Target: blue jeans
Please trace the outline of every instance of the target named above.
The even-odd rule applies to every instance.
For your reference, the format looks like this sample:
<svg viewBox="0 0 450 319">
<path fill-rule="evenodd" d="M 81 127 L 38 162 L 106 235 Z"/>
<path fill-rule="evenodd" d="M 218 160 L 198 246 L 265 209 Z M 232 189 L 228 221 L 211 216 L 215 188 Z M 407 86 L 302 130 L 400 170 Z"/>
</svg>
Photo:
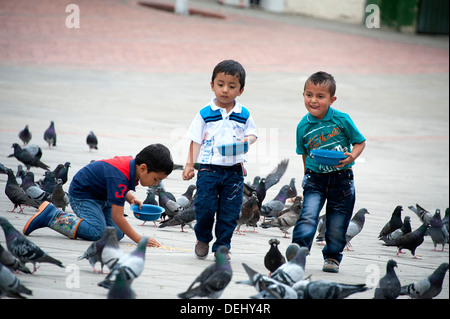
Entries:
<svg viewBox="0 0 450 319">
<path fill-rule="evenodd" d="M 213 253 L 219 247 L 223 245 L 230 249 L 231 247 L 231 239 L 238 220 L 243 199 L 243 185 L 244 179 L 241 165 L 239 164 L 230 167 L 214 165 L 207 165 L 201 164 L 197 176 L 197 196 L 195 204 L 196 218 L 197 222 L 194 228 L 197 240 L 208 244 L 213 239 L 212 230 L 215 218 L 216 217 L 215 233 L 216 239 L 212 248 Z"/>
<path fill-rule="evenodd" d="M 313 240 L 317 227 L 319 214 L 326 201 L 326 231 L 325 235 L 326 245 L 322 251 L 324 259 L 332 258 L 340 262 L 342 259 L 342 252 L 346 244 L 346 233 L 353 211 L 355 200 L 355 191 L 353 177 L 353 171 L 350 169 L 329 173 L 320 174 L 307 169 L 303 181 L 303 208 L 294 228 L 292 241 L 303 247 L 307 247 L 311 250 Z"/>
<path fill-rule="evenodd" d="M 70 205 L 73 211 L 78 217 L 83 219 L 80 223 L 77 230 L 77 237 L 87 240 L 95 241 L 101 238 L 105 230 L 106 226 L 111 226 L 115 227 L 118 240 L 123 238 L 124 234 L 113 221 L 112 216 L 112 209 L 111 204 L 107 201 L 88 199 L 79 199 L 69 196 Z"/>
</svg>

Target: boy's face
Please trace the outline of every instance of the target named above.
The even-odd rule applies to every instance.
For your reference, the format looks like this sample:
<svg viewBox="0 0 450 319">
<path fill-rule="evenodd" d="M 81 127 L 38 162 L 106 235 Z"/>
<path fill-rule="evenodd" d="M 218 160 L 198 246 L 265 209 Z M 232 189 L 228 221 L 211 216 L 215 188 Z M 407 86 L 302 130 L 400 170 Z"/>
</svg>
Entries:
<svg viewBox="0 0 450 319">
<path fill-rule="evenodd" d="M 336 99 L 336 97 L 330 94 L 328 86 L 324 85 L 314 85 L 313 83 L 309 83 L 305 85 L 305 90 L 303 94 L 305 106 L 310 114 L 320 120 L 324 118 L 328 110 L 329 106 L 331 106 Z"/>
<path fill-rule="evenodd" d="M 215 104 L 219 107 L 224 108 L 229 112 L 234 106 L 235 99 L 243 93 L 244 89 L 241 89 L 239 79 L 237 76 L 223 73 L 218 73 L 215 78 L 213 82 L 211 82 L 211 87 L 214 92 L 217 99 Z"/>
<path fill-rule="evenodd" d="M 156 185 L 162 180 L 168 177 L 167 176 L 164 172 L 154 172 L 152 171 L 148 172 L 146 164 L 142 164 L 138 166 L 137 165 L 136 173 L 136 177 L 139 181 L 139 183 L 143 186 L 148 187 Z"/>
</svg>

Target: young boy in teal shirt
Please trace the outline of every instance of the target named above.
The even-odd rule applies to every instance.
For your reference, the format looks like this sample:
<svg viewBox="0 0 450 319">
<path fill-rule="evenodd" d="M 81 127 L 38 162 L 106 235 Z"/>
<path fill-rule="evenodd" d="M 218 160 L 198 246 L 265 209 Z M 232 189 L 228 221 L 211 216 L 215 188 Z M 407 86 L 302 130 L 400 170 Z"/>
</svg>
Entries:
<svg viewBox="0 0 450 319">
<path fill-rule="evenodd" d="M 325 262 L 322 271 L 338 273 L 342 257 L 342 252 L 346 243 L 346 233 L 353 211 L 355 200 L 355 192 L 352 167 L 356 158 L 361 154 L 365 146 L 365 138 L 358 130 L 348 114 L 339 111 L 330 107 L 336 100 L 336 83 L 332 75 L 324 72 L 317 72 L 309 77 L 306 81 L 303 94 L 305 106 L 308 112 L 298 124 L 296 136 L 297 144 L 296 154 L 302 155 L 305 173 L 302 185 L 304 199 L 302 213 L 296 223 L 293 233 L 293 242 L 310 249 L 317 226 L 319 214 L 326 201 L 326 245 L 322 251 Z M 310 156 L 313 149 L 324 149 L 344 152 L 347 157 L 336 166 L 321 165 Z"/>
</svg>

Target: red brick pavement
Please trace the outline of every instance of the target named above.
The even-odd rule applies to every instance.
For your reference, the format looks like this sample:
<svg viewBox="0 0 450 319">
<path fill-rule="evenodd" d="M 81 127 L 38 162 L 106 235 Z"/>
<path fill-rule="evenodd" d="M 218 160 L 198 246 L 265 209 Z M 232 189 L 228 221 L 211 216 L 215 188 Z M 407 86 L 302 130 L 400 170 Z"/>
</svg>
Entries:
<svg viewBox="0 0 450 319">
<path fill-rule="evenodd" d="M 225 13 L 227 19 L 217 19 L 197 16 L 183 17 L 164 11 L 153 9 L 139 5 L 137 1 L 127 0 L 118 1 L 108 0 L 42 0 L 38 1 L 20 0 L 0 0 L 0 64 L 17 65 L 29 65 L 110 70 L 163 72 L 209 72 L 212 66 L 222 59 L 231 58 L 239 60 L 251 71 L 310 72 L 320 69 L 343 73 L 405 73 L 409 74 L 424 73 L 449 73 L 449 53 L 448 49 L 396 42 L 311 28 L 237 14 Z M 66 4 L 77 3 L 80 9 L 80 29 L 66 29 Z"/>
</svg>

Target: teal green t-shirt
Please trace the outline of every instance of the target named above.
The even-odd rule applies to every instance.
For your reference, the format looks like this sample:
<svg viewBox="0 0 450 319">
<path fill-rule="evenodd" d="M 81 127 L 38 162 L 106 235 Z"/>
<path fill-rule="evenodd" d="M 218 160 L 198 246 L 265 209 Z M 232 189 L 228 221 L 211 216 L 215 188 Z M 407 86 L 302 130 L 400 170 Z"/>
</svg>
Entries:
<svg viewBox="0 0 450 319">
<path fill-rule="evenodd" d="M 365 141 L 365 137 L 361 134 L 348 114 L 339 111 L 330 107 L 324 118 L 320 120 L 313 116 L 309 113 L 304 116 L 297 127 L 296 142 L 297 146 L 296 153 L 302 155 L 308 155 L 305 160 L 306 168 L 318 173 L 325 173 L 350 168 L 354 163 L 349 164 L 339 169 L 335 167 L 320 164 L 310 157 L 311 150 L 320 149 L 334 150 L 344 152 L 351 152 L 352 145 L 361 143 Z"/>
</svg>

